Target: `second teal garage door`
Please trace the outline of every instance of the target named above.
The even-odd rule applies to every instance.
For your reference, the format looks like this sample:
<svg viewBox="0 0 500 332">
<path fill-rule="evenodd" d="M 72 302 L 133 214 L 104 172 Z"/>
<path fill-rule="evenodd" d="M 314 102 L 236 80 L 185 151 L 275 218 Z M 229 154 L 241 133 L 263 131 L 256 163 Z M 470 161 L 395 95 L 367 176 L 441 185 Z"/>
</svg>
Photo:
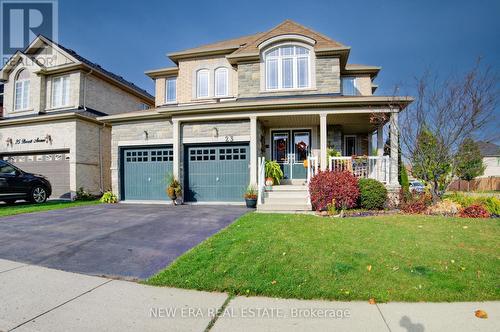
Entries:
<svg viewBox="0 0 500 332">
<path fill-rule="evenodd" d="M 226 146 L 189 146 L 185 148 L 186 153 L 185 162 L 185 197 L 186 201 L 195 202 L 244 202 L 243 196 L 249 183 L 249 149 L 248 145 L 228 145 Z"/>
<path fill-rule="evenodd" d="M 121 153 L 122 166 L 121 170 L 122 174 L 122 200 L 168 200 L 166 192 L 168 175 L 173 173 L 173 151 L 171 147 L 145 147 L 143 148 L 124 148 Z"/>
</svg>

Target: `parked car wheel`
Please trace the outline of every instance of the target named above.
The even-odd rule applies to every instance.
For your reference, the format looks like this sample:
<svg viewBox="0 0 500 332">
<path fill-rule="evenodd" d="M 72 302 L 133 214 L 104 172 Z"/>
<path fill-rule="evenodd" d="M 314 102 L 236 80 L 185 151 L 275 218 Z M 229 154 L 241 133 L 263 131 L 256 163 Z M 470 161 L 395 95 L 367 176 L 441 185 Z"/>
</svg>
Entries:
<svg viewBox="0 0 500 332">
<path fill-rule="evenodd" d="M 44 187 L 40 186 L 37 186 L 33 188 L 31 192 L 30 201 L 34 203 L 44 203 L 47 199 L 47 191 Z"/>
</svg>

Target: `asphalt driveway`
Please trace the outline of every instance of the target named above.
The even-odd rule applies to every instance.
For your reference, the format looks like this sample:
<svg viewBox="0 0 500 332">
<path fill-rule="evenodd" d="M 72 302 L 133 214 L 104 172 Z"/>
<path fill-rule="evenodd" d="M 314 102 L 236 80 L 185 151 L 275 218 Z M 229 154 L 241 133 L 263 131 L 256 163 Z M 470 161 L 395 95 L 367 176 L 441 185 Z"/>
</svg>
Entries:
<svg viewBox="0 0 500 332">
<path fill-rule="evenodd" d="M 0 218 L 0 258 L 74 272 L 112 277 L 135 278 L 143 279 L 152 275 L 169 264 L 180 255 L 228 225 L 249 210 L 240 206 L 208 206 L 186 205 L 181 206 L 122 204 L 100 205 L 72 208 Z"/>
</svg>

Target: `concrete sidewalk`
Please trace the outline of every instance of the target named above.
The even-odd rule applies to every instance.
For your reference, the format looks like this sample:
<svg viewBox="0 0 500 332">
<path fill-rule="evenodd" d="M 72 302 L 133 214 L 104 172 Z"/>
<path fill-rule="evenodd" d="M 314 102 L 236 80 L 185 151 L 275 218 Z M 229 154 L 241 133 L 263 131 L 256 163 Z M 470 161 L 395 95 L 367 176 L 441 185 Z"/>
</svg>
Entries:
<svg viewBox="0 0 500 332">
<path fill-rule="evenodd" d="M 130 282 L 77 274 L 4 260 L 0 260 L 0 331 L 167 331 L 349 331 L 497 331 L 500 324 L 500 302 L 470 303 L 395 303 L 371 305 L 365 302 L 336 302 L 291 300 L 256 297 L 230 297 L 223 293 L 214 293 L 148 286 Z M 485 310 L 489 314 L 489 319 L 479 319 L 474 316 L 475 309 Z M 214 315 L 219 309 L 221 313 L 216 320 Z"/>
</svg>

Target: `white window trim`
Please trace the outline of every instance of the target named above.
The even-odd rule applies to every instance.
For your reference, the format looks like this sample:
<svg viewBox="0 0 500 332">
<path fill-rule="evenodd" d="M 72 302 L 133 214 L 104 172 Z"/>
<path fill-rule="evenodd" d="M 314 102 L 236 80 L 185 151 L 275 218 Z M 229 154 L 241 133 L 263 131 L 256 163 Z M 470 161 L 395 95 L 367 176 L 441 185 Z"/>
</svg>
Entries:
<svg viewBox="0 0 500 332">
<path fill-rule="evenodd" d="M 218 98 L 223 97 L 228 97 L 229 95 L 229 70 L 225 67 L 219 67 L 215 69 L 214 74 L 214 96 Z M 218 71 L 224 71 L 225 73 L 225 78 L 226 82 L 225 86 L 225 90 L 222 94 L 218 93 L 217 86 L 218 84 L 217 79 L 217 75 Z"/>
<path fill-rule="evenodd" d="M 211 94 L 211 92 L 210 85 L 211 87 L 210 80 L 210 70 L 206 68 L 202 68 L 196 71 L 196 73 L 195 78 L 196 76 L 196 98 L 199 99 L 205 99 L 210 98 Z M 205 71 L 207 74 L 207 95 L 200 96 L 199 91 L 200 93 L 199 77 L 199 73 L 203 71 Z"/>
<path fill-rule="evenodd" d="M 299 43 L 291 42 L 284 43 L 281 43 L 265 49 L 262 54 L 264 75 L 263 76 L 264 83 L 263 85 L 264 91 L 269 92 L 292 91 L 310 90 L 314 88 L 313 77 L 314 63 L 313 65 L 314 58 L 314 54 L 313 50 L 310 46 Z M 281 56 L 283 55 L 273 56 L 272 58 L 278 59 L 278 67 L 277 65 L 278 77 L 277 88 L 270 88 L 268 83 L 268 68 L 267 63 L 268 57 L 266 54 L 272 50 L 278 48 L 285 47 L 288 46 L 292 46 L 306 48 L 309 52 L 308 57 L 308 85 L 304 87 L 298 87 L 298 59 L 302 55 Z M 293 59 L 292 88 L 283 88 L 282 75 L 283 59 L 288 57 Z M 303 56 L 301 57 L 305 58 L 307 57 Z"/>
<path fill-rule="evenodd" d="M 346 156 L 347 156 L 347 138 L 354 138 L 354 150 L 355 150 L 354 154 L 357 155 L 358 153 L 358 140 L 357 135 L 344 135 L 344 144 L 343 155 Z"/>
<path fill-rule="evenodd" d="M 52 77 L 51 82 L 51 107 L 54 109 L 63 108 L 71 106 L 71 76 L 69 75 L 59 75 L 61 76 Z M 60 104 L 58 104 L 55 100 L 55 92 L 56 92 L 54 88 L 55 84 L 54 84 L 56 80 L 61 80 L 61 86 L 60 84 L 61 89 L 60 98 Z M 66 78 L 67 80 L 67 100 L 65 101 L 63 97 L 64 85 L 63 83 Z"/>
<path fill-rule="evenodd" d="M 165 104 L 173 104 L 177 103 L 177 76 L 173 76 L 165 78 Z M 168 100 L 169 96 L 168 93 L 168 81 L 170 80 L 175 80 L 175 95 L 173 100 Z"/>
<path fill-rule="evenodd" d="M 14 108 L 13 106 L 14 111 L 18 112 L 25 111 L 30 109 L 30 102 L 31 86 L 30 79 L 28 78 L 26 79 L 16 79 L 14 82 L 14 104 L 13 102 Z M 17 84 L 21 82 L 21 88 L 20 92 L 21 96 L 21 107 L 17 108 L 17 102 L 16 104 L 17 96 Z M 24 97 L 26 87 L 26 83 L 29 83 L 27 94 L 26 104 L 24 104 L 23 99 L 23 95 Z M 16 75 L 19 76 L 21 72 L 20 72 Z M 22 69 L 25 70 L 27 69 Z"/>
</svg>

